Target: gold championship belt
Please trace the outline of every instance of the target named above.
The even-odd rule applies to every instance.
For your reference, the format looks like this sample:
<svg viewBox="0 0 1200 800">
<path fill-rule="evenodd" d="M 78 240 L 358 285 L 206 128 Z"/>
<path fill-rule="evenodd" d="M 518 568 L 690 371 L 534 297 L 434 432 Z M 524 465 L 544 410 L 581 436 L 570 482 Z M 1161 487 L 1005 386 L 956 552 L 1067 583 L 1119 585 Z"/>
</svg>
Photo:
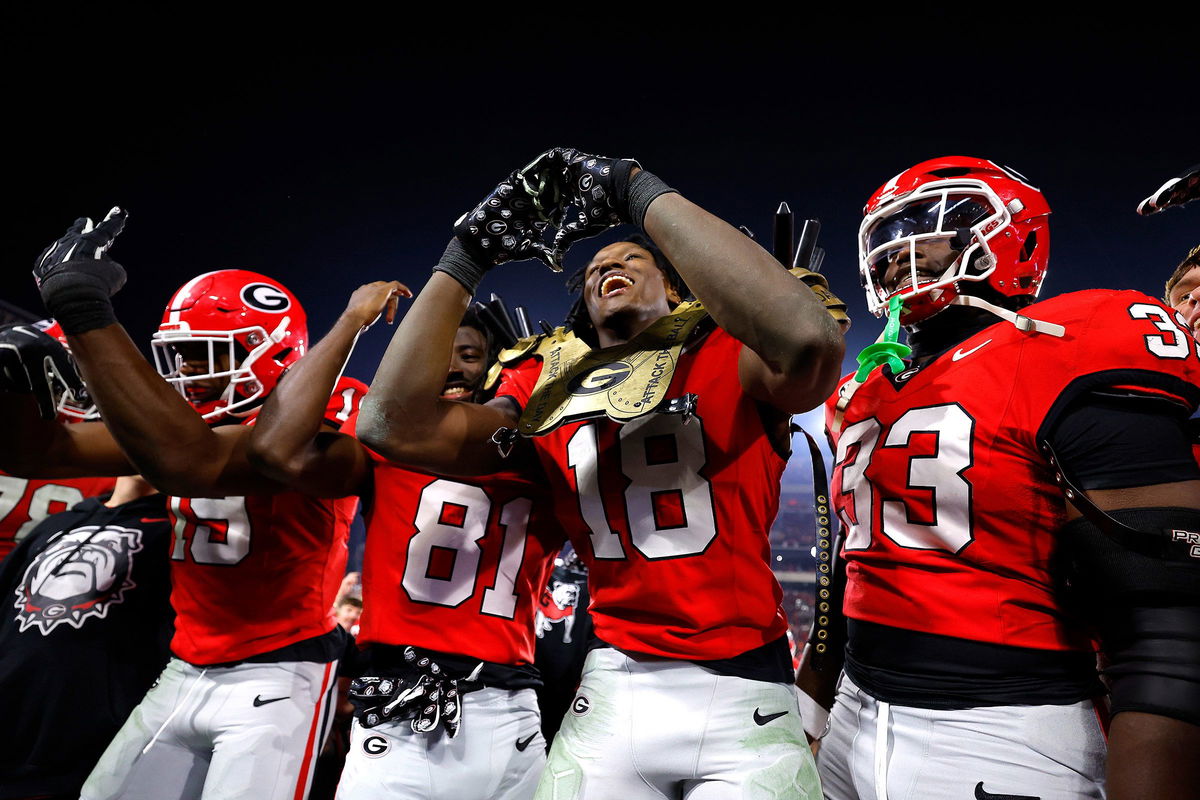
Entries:
<svg viewBox="0 0 1200 800">
<path fill-rule="evenodd" d="M 549 334 L 525 339 L 501 353 L 490 382 L 497 376 L 500 368 L 529 356 L 539 356 L 542 361 L 542 370 L 519 420 L 516 432 L 525 437 L 545 435 L 564 423 L 605 416 L 620 424 L 656 410 L 663 404 L 684 344 L 701 323 L 709 319 L 700 301 L 684 302 L 625 344 L 596 350 L 569 331 L 559 328 Z"/>
<path fill-rule="evenodd" d="M 486 386 L 494 386 L 503 368 L 532 355 L 540 357 L 544 365 L 518 423 L 517 433 L 527 437 L 545 435 L 564 423 L 605 416 L 620 424 L 662 408 L 683 346 L 702 323 L 713 324 L 700 300 L 680 303 L 671 314 L 663 317 L 625 344 L 597 350 L 571 332 L 558 327 L 551 333 L 523 339 L 501 353 L 489 373 Z M 845 304 L 830 291 L 824 277 L 801 267 L 788 270 L 807 285 L 824 304 L 829 314 L 842 325 L 849 325 Z"/>
<path fill-rule="evenodd" d="M 833 319 L 843 326 L 843 334 L 850 324 L 850 319 L 847 312 L 847 305 L 832 293 L 824 276 L 820 274 L 801 267 L 792 267 L 788 271 L 807 285 L 824 305 L 827 311 Z"/>
</svg>

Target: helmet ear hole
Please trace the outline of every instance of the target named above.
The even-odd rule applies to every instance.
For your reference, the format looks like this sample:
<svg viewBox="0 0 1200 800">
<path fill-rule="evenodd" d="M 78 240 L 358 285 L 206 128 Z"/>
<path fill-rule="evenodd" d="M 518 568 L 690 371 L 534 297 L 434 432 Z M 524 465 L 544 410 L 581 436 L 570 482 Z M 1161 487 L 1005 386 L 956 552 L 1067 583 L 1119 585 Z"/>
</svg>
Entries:
<svg viewBox="0 0 1200 800">
<path fill-rule="evenodd" d="M 282 365 L 286 365 L 288 356 L 292 353 L 294 348 L 285 348 L 273 356 L 273 359 L 278 363 Z"/>
<path fill-rule="evenodd" d="M 1038 241 L 1037 231 L 1034 230 L 1029 233 L 1024 242 L 1018 259 L 1022 262 L 1030 261 L 1037 247 Z"/>
</svg>

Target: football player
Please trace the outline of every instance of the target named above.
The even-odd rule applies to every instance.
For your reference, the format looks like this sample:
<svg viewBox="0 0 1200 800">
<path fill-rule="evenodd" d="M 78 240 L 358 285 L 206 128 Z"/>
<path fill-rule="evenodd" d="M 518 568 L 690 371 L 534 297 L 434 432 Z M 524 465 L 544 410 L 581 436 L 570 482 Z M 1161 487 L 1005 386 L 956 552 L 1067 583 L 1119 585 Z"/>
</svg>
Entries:
<svg viewBox="0 0 1200 800">
<path fill-rule="evenodd" d="M 456 481 L 396 465 L 363 448 L 363 455 L 344 478 L 363 497 L 367 531 L 363 578 L 363 614 L 357 639 L 361 648 L 349 694 L 356 708 L 348 753 L 337 796 L 343 800 L 395 798 L 462 800 L 526 800 L 532 796 L 546 758 L 534 689 L 542 685 L 533 666 L 535 604 L 563 539 L 541 482 L 513 471 Z M 267 402 L 251 437 L 251 455 L 271 475 L 286 482 L 322 459 L 321 419 L 324 402 L 352 348 L 358 329 L 337 326 L 302 360 Z M 456 329 L 438 395 L 447 402 L 471 403 L 480 399 L 489 351 L 487 327 L 471 312 Z M 356 292 L 368 308 L 387 301 L 388 284 L 371 284 Z M 345 427 L 352 432 L 358 415 L 352 414 Z"/>
<path fill-rule="evenodd" d="M 1164 302 L 1183 316 L 1185 323 L 1193 332 L 1193 337 L 1200 338 L 1200 245 L 1197 245 L 1179 265 L 1166 283 L 1164 298 Z"/>
<path fill-rule="evenodd" d="M 115 317 L 109 297 L 125 283 L 124 271 L 106 252 L 124 224 L 124 213 L 115 209 L 99 226 L 83 218 L 41 255 L 34 270 L 44 301 L 61 325 L 105 422 L 62 426 L 40 421 L 25 402 L 20 423 L 5 429 L 4 468 L 30 475 L 122 474 L 135 468 L 168 495 L 175 536 L 172 552 L 172 602 L 177 615 L 171 662 L 105 753 L 84 788 L 83 798 L 190 797 L 204 790 L 232 798 L 303 798 L 330 716 L 329 700 L 346 634 L 332 619 L 331 608 L 346 560 L 346 535 L 356 504 L 344 477 L 362 455 L 358 444 L 335 430 L 354 412 L 365 386 L 343 378 L 325 401 L 323 417 L 328 439 L 321 458 L 287 484 L 263 476 L 247 458 L 250 426 L 262 401 L 307 348 L 306 316 L 295 296 L 275 280 L 246 270 L 222 270 L 197 276 L 172 295 L 152 342 L 163 376 L 144 360 Z M 349 308 L 342 323 L 357 329 L 370 322 Z"/>
<path fill-rule="evenodd" d="M 859 238 L 860 268 L 871 310 L 897 318 L 908 330 L 912 358 L 851 376 L 827 405 L 827 423 L 836 454 L 830 499 L 845 529 L 847 646 L 844 673 L 817 760 L 828 798 L 1100 798 L 1135 798 L 1193 798 L 1200 770 L 1200 547 L 1200 473 L 1189 452 L 1183 424 L 1200 399 L 1200 365 L 1194 340 L 1167 307 L 1135 291 L 1091 290 L 1034 303 L 1047 270 L 1050 209 L 1042 193 L 1017 173 L 986 160 L 946 156 L 919 164 L 889 180 L 868 200 Z M 1104 648 L 1112 696 L 1107 758 L 1095 663 L 1093 632 Z"/>
<path fill-rule="evenodd" d="M 799 719 L 778 584 L 768 564 L 768 529 L 777 509 L 780 478 L 788 451 L 787 416 L 814 406 L 832 389 L 844 347 L 838 325 L 822 305 L 823 278 L 796 279 L 744 234 L 695 205 L 631 160 L 601 158 L 558 147 L 511 176 L 456 225 L 456 236 L 390 344 L 357 426 L 363 441 L 386 456 L 434 469 L 468 473 L 498 469 L 518 432 L 535 448 L 554 498 L 556 514 L 590 571 L 593 630 L 603 645 L 589 654 L 580 686 L 550 753 L 537 796 L 563 798 L 741 797 L 755 794 L 818 798 L 820 790 Z M 437 396 L 455 326 L 486 268 L 512 258 L 541 257 L 556 266 L 566 245 L 620 221 L 643 228 L 663 253 L 629 240 L 608 245 L 591 257 L 581 289 L 585 312 L 579 332 L 563 329 L 525 341 L 502 357 L 508 366 L 496 399 L 484 406 L 447 403 Z M 704 304 L 681 303 L 685 290 L 670 262 Z M 540 238 L 548 221 L 559 228 L 553 247 Z"/>
<path fill-rule="evenodd" d="M 0 359 L 4 359 L 4 391 L 33 391 L 40 378 L 40 395 L 47 408 L 43 414 L 66 424 L 99 418 L 95 406 L 85 396 L 75 397 L 82 384 L 71 386 L 66 383 L 74 374 L 74 367 L 69 363 L 69 352 L 58 355 L 60 366 L 31 375 L 27 374 L 16 351 L 31 344 L 28 340 L 44 335 L 66 346 L 66 336 L 54 320 L 43 320 L 34 323 L 6 326 L 0 330 Z M 111 492 L 115 485 L 112 477 L 87 477 L 44 479 L 21 478 L 0 472 L 0 561 L 43 519 L 71 507 L 87 498 Z M 54 345 L 43 339 L 40 346 L 47 349 L 42 358 L 50 357 L 53 365 L 55 356 L 50 354 Z M 11 377 L 6 372 L 13 369 Z"/>
</svg>

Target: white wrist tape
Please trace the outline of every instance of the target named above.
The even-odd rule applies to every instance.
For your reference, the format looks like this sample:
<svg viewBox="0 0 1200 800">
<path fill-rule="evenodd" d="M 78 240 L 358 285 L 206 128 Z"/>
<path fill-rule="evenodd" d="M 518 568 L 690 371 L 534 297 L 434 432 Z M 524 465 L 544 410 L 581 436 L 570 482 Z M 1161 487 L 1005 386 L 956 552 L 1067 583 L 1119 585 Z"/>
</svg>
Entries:
<svg viewBox="0 0 1200 800">
<path fill-rule="evenodd" d="M 814 699 L 801 689 L 797 687 L 796 691 L 799 709 L 806 733 L 815 740 L 819 740 L 828 732 L 829 724 L 829 711 L 824 708 Z"/>
</svg>

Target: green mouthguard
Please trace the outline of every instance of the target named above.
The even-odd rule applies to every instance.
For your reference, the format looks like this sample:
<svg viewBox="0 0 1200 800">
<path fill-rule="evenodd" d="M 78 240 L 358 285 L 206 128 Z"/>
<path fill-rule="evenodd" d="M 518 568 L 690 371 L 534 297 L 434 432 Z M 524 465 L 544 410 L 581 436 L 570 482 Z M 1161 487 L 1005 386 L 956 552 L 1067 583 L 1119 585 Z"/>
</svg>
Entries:
<svg viewBox="0 0 1200 800">
<path fill-rule="evenodd" d="M 866 347 L 856 356 L 859 367 L 854 376 L 854 380 L 859 383 L 863 383 L 871 371 L 885 363 L 889 365 L 894 374 L 903 371 L 906 366 L 901 359 L 911 354 L 911 348 L 907 345 L 899 342 L 900 316 L 903 300 L 900 295 L 894 295 L 888 301 L 888 319 L 881 340 Z"/>
</svg>

